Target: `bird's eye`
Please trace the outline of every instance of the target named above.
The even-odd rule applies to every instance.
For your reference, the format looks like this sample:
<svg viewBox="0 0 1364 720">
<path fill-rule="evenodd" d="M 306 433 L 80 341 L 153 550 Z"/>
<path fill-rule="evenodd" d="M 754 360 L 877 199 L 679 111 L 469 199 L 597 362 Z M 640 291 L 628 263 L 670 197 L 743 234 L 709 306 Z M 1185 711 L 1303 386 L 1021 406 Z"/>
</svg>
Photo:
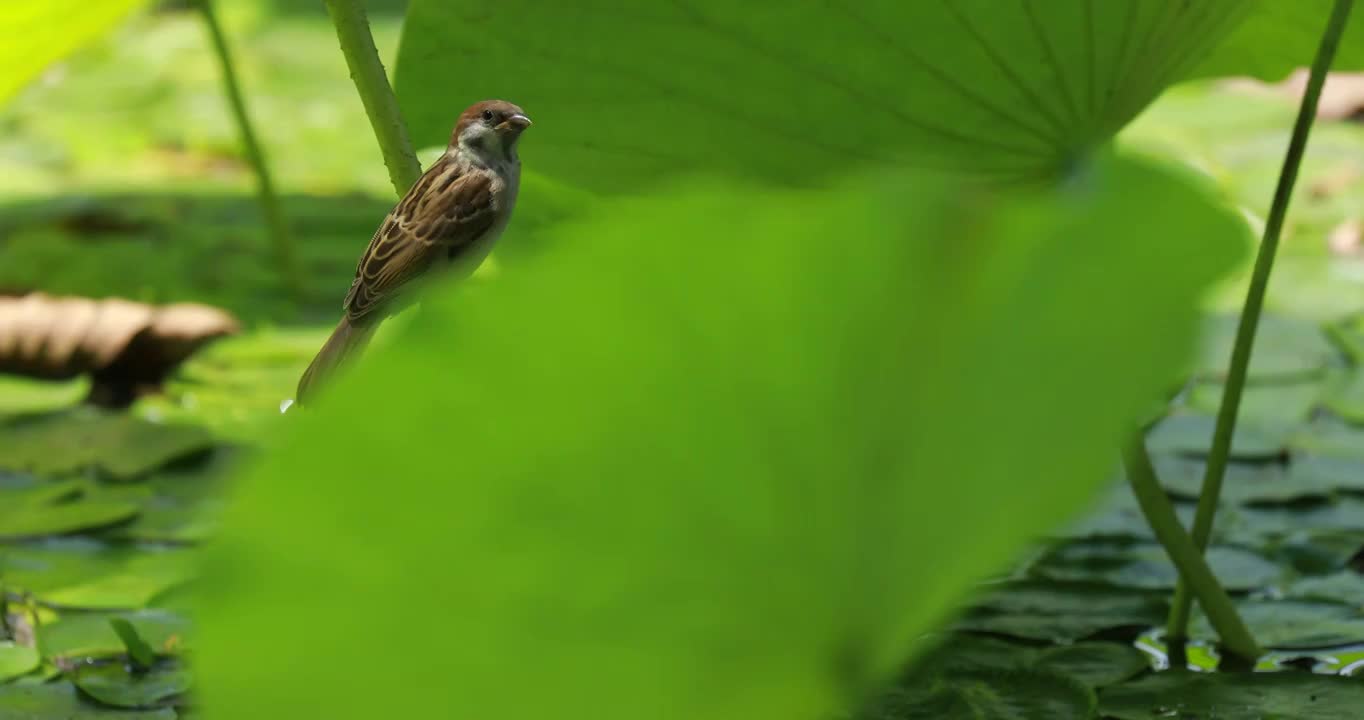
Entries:
<svg viewBox="0 0 1364 720">
<path fill-rule="evenodd" d="M 491 122 L 494 118 L 494 114 L 492 110 L 485 109 L 482 113 L 482 118 L 484 121 Z"/>
</svg>

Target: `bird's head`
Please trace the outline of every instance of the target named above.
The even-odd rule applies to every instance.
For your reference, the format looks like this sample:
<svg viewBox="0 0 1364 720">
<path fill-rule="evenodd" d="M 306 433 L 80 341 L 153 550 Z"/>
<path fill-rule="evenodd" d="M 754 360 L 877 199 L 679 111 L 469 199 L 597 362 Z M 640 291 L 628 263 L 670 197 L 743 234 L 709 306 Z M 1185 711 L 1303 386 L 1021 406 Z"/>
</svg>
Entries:
<svg viewBox="0 0 1364 720">
<path fill-rule="evenodd" d="M 450 145 L 452 150 L 457 148 L 489 160 L 497 158 L 514 159 L 516 142 L 523 131 L 531 125 L 531 121 L 519 106 L 503 100 L 486 100 L 473 104 L 461 114 L 452 135 Z"/>
</svg>

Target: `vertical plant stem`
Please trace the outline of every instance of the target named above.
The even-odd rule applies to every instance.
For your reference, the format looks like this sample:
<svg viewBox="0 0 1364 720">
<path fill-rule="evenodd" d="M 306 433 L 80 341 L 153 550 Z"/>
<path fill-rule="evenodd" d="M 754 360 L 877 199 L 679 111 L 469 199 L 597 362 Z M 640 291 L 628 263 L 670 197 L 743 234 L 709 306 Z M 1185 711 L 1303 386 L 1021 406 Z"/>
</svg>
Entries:
<svg viewBox="0 0 1364 720">
<path fill-rule="evenodd" d="M 213 5 L 213 0 L 198 0 L 197 4 L 202 14 L 221 66 L 223 81 L 247 157 L 253 168 L 257 179 L 259 200 L 266 219 L 272 243 L 284 282 L 294 296 L 299 297 L 302 291 L 302 279 L 297 260 L 297 255 L 287 221 L 284 215 L 265 156 L 257 140 L 238 81 L 233 60 Z"/>
<path fill-rule="evenodd" d="M 1211 624 L 1221 639 L 1224 652 L 1234 655 L 1246 663 L 1252 663 L 1262 652 L 1241 619 L 1226 592 L 1217 580 L 1202 554 L 1179 521 L 1172 505 L 1158 482 L 1141 434 L 1134 432 L 1123 450 L 1123 461 L 1127 476 L 1146 520 L 1178 570 L 1181 581 L 1191 587 Z"/>
<path fill-rule="evenodd" d="M 1294 126 L 1254 266 L 1242 313 L 1240 317 L 1192 531 L 1193 541 L 1201 553 L 1207 547 L 1226 469 L 1255 336 L 1286 213 L 1316 112 L 1322 88 L 1353 5 L 1353 0 L 1335 0 L 1329 20 L 1322 36 Z M 1167 636 L 1178 641 L 1186 638 L 1192 600 L 1187 586 L 1182 581 L 1177 588 L 1167 627 Z"/>
<path fill-rule="evenodd" d="M 399 197 L 403 196 L 421 175 L 421 166 L 414 152 L 394 94 L 392 90 L 372 37 L 362 0 L 325 0 L 352 77 L 377 139 L 393 185 Z"/>
</svg>

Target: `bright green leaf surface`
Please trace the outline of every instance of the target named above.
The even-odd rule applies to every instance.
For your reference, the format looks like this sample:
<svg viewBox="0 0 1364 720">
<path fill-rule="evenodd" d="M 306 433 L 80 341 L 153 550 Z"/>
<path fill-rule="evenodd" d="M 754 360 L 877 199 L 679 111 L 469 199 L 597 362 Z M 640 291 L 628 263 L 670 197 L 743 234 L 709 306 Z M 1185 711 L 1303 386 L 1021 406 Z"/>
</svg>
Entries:
<svg viewBox="0 0 1364 720">
<path fill-rule="evenodd" d="M 300 413 L 279 451 L 244 485 L 206 588 L 203 690 L 222 718 L 307 713 L 344 717 L 426 711 L 504 716 L 713 717 L 786 716 L 831 708 L 899 662 L 910 639 L 943 617 L 977 579 L 1006 563 L 1021 542 L 1079 509 L 1106 477 L 1114 448 L 1131 418 L 1174 376 L 1195 326 L 1194 299 L 1240 247 L 1237 221 L 1152 169 L 1118 162 L 1046 197 L 1005 199 L 890 178 L 815 195 L 727 186 L 610 206 L 609 217 L 565 228 L 562 253 L 472 292 L 432 298 L 403 340 L 380 350 L 311 412 Z M 380 646 L 334 631 L 361 618 Z M 1155 276 L 1166 292 L 1139 305 L 1130 302 Z M 326 691 L 340 681 L 371 687 L 363 698 Z M 307 679 L 318 656 L 330 657 L 323 683 Z M 381 598 L 403 598 L 400 612 L 373 611 Z M 410 620 L 429 615 L 444 618 L 416 633 Z M 466 679 L 456 688 L 441 680 L 454 667 Z M 287 638 L 261 653 L 258 637 Z M 974 528 L 970 542 L 951 542 L 962 527 Z M 1069 439 L 1059 455 L 1044 438 Z"/>
<path fill-rule="evenodd" d="M 990 0 L 844 2 L 732 0 L 568 2 L 412 0 L 404 31 L 396 78 L 397 91 L 417 145 L 444 144 L 462 107 L 483 97 L 505 97 L 522 105 L 536 123 L 522 144 L 527 166 L 582 186 L 615 191 L 637 189 L 640 182 L 688 172 L 713 171 L 804 186 L 859 164 L 941 167 L 1014 177 L 1033 177 L 1058 170 L 1104 142 L 1223 37 L 1250 6 L 1249 0 L 1053 0 L 1021 3 Z"/>
<path fill-rule="evenodd" d="M 26 674 L 37 668 L 41 660 L 38 651 L 33 647 L 18 645 L 11 641 L 0 641 L 0 684 L 12 678 Z"/>
<path fill-rule="evenodd" d="M 1272 81 L 1282 80 L 1293 69 L 1310 65 L 1331 11 L 1332 0 L 1254 0 L 1255 9 L 1193 72 L 1193 76 L 1249 75 Z M 1364 70 L 1364 22 L 1352 15 L 1334 61 L 1333 68 L 1339 70 Z"/>
<path fill-rule="evenodd" d="M 144 4 L 145 0 L 6 0 L 0 3 L 0 105 L 51 63 L 60 59 L 77 48 L 111 29 L 133 9 Z"/>
</svg>

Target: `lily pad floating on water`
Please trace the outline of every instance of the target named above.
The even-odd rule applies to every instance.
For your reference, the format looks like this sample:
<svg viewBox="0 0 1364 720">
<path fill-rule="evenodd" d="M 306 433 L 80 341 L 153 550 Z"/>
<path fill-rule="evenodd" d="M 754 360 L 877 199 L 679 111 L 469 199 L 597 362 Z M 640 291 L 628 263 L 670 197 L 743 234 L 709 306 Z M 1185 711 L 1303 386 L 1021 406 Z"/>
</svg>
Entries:
<svg viewBox="0 0 1364 720">
<path fill-rule="evenodd" d="M 165 662 L 145 672 L 133 672 L 122 662 L 113 661 L 93 664 L 82 664 L 68 674 L 69 679 L 83 692 L 102 703 L 123 708 L 151 708 L 167 704 L 187 692 L 191 684 L 189 672 L 175 661 Z"/>
<path fill-rule="evenodd" d="M 133 484 L 129 484 L 106 490 L 107 494 L 117 497 L 124 496 L 138 504 L 139 513 L 132 521 L 102 533 L 102 537 L 126 540 L 162 542 L 196 542 L 208 539 L 217 527 L 222 513 L 226 506 L 226 487 L 231 471 L 237 467 L 240 454 L 234 449 L 217 448 L 207 462 L 190 467 L 178 467 L 159 470 Z"/>
<path fill-rule="evenodd" d="M 1322 328 L 1313 322 L 1277 315 L 1264 315 L 1259 323 L 1252 352 L 1248 378 L 1251 383 L 1270 381 L 1278 383 L 1318 378 L 1328 367 L 1342 363 L 1340 355 Z M 1230 356 L 1238 320 L 1236 316 L 1218 316 L 1205 320 L 1204 337 L 1197 377 L 1222 382 Z"/>
<path fill-rule="evenodd" d="M 1066 645 L 1036 647 L 987 636 L 964 633 L 953 633 L 936 640 L 938 647 L 915 663 L 911 672 L 916 679 L 927 680 L 933 675 L 1038 669 L 1069 676 L 1087 687 L 1099 687 L 1123 681 L 1151 667 L 1145 655 L 1129 644 L 1113 642 L 1082 642 Z"/>
<path fill-rule="evenodd" d="M 1327 498 L 1337 486 L 1354 479 L 1344 480 L 1335 475 L 1319 471 L 1315 460 L 1300 461 L 1296 458 L 1290 462 L 1230 462 L 1227 466 L 1221 498 L 1224 502 L 1232 504 L 1260 504 L 1283 503 L 1310 498 Z M 1160 454 L 1152 459 L 1162 486 L 1173 496 L 1186 500 L 1196 501 L 1201 492 L 1206 463 L 1200 458 L 1171 454 Z M 1300 463 L 1307 467 L 1297 467 Z"/>
<path fill-rule="evenodd" d="M 1323 576 L 1301 578 L 1288 585 L 1284 592 L 1285 596 L 1292 599 L 1321 600 L 1359 607 L 1364 605 L 1364 576 L 1357 572 L 1347 570 Z"/>
<path fill-rule="evenodd" d="M 1087 583 L 1069 583 L 1039 580 L 1025 580 L 1001 584 L 993 588 L 956 625 L 961 629 L 995 633 L 1014 637 L 1064 643 L 1084 639 L 1104 631 L 1125 630 L 1134 638 L 1142 631 L 1163 622 L 1168 611 L 1168 593 Z"/>
<path fill-rule="evenodd" d="M 9 420 L 0 425 L 0 467 L 46 476 L 59 476 L 93 468 L 110 479 L 127 480 L 212 449 L 213 440 L 207 431 L 197 426 L 161 424 L 124 414 L 77 409 L 71 411 Z"/>
<path fill-rule="evenodd" d="M 1202 457 L 1208 455 L 1215 424 L 1215 417 L 1211 414 L 1180 412 L 1168 416 L 1157 424 L 1147 436 L 1147 446 L 1153 454 L 1174 453 Z M 1230 456 L 1234 459 L 1259 461 L 1278 459 L 1285 456 L 1292 427 L 1287 425 L 1258 425 L 1246 422 L 1236 424 Z"/>
<path fill-rule="evenodd" d="M 41 662 L 41 658 L 36 648 L 17 644 L 11 641 L 0 641 L 0 684 L 12 678 L 27 674 L 37 668 Z"/>
<path fill-rule="evenodd" d="M 1295 453 L 1303 453 L 1343 459 L 1350 459 L 1364 463 L 1364 428 L 1348 424 L 1336 418 L 1322 417 L 1300 427 L 1291 435 L 1289 442 L 1291 450 Z"/>
<path fill-rule="evenodd" d="M 38 484 L 27 488 L 0 490 L 0 541 L 65 534 L 108 527 L 130 520 L 138 514 L 138 506 L 133 503 L 100 497 L 88 483 L 80 481 Z"/>
<path fill-rule="evenodd" d="M 1273 425 L 1291 425 L 1307 420 L 1323 393 L 1321 383 L 1314 376 L 1305 381 L 1295 382 L 1247 385 L 1242 395 L 1239 418 L 1256 424 Z M 1197 381 L 1190 388 L 1186 404 L 1193 410 L 1214 415 L 1219 409 L 1225 387 L 1221 382 Z"/>
<path fill-rule="evenodd" d="M 192 549 L 142 548 L 109 545 L 86 539 L 64 539 L 30 544 L 0 546 L 0 574 L 10 589 L 30 592 L 42 602 L 63 607 L 93 609 L 123 609 L 144 607 L 160 594 L 191 579 L 194 571 Z"/>
<path fill-rule="evenodd" d="M 1091 511 L 1086 513 L 1069 526 L 1060 529 L 1050 536 L 1061 539 L 1153 539 L 1154 536 L 1137 503 L 1129 485 L 1124 481 L 1114 484 L 1107 495 L 1100 500 Z M 1181 502 L 1176 498 L 1174 504 L 1177 516 L 1187 527 L 1192 521 L 1196 508 L 1193 502 Z M 1214 527 L 1213 540 L 1218 539 L 1222 526 L 1219 516 L 1219 524 Z"/>
<path fill-rule="evenodd" d="M 1172 671 L 1150 675 L 1133 682 L 1104 689 L 1099 694 L 1099 711 L 1101 716 L 1118 720 L 1151 720 L 1155 718 L 1190 718 L 1231 720 L 1357 720 L 1364 705 L 1364 684 L 1355 678 L 1294 672 L 1272 673 L 1203 673 Z"/>
<path fill-rule="evenodd" d="M 81 698 L 74 685 L 68 682 L 40 684 L 13 684 L 0 686 L 0 716 L 6 720 L 50 720 L 57 717 L 63 720 L 174 720 L 177 716 L 175 710 L 168 708 L 129 711 L 123 709 L 104 707 Z"/>
<path fill-rule="evenodd" d="M 1319 601 L 1250 599 L 1237 602 L 1237 608 L 1253 635 L 1263 646 L 1274 649 L 1306 649 L 1334 647 L 1364 642 L 1364 614 L 1359 607 Z M 1193 637 L 1212 639 L 1215 635 L 1205 618 L 1200 613 L 1190 631 Z"/>
<path fill-rule="evenodd" d="M 1353 424 L 1364 424 L 1364 372 L 1356 367 L 1336 374 L 1329 382 L 1323 395 L 1323 403 L 1332 413 Z"/>
<path fill-rule="evenodd" d="M 110 626 L 109 619 L 116 617 L 127 620 L 147 643 L 160 654 L 171 654 L 181 648 L 190 623 L 184 617 L 164 610 L 146 610 L 137 612 L 117 613 L 98 612 L 66 614 L 54 623 L 42 625 L 38 632 L 38 645 L 43 658 L 77 658 L 122 655 L 126 649 L 122 640 Z"/>
<path fill-rule="evenodd" d="M 1096 703 L 1093 691 L 1074 679 L 1058 673 L 1036 669 L 1018 669 L 1005 671 L 983 671 L 951 673 L 928 682 L 912 680 L 885 693 L 860 712 L 851 716 L 850 720 L 939 720 L 961 718 L 989 718 L 993 720 L 1087 720 L 1093 717 Z"/>
<path fill-rule="evenodd" d="M 1065 582 L 1082 581 L 1100 582 L 1116 586 L 1156 590 L 1174 588 L 1179 576 L 1160 545 L 1153 542 L 1139 542 L 1108 540 L 1069 541 L 1057 546 L 1031 567 L 1030 572 L 1037 576 Z M 1212 569 L 1225 588 L 1232 591 L 1252 590 L 1271 585 L 1282 576 L 1283 570 L 1276 564 L 1254 552 L 1243 548 L 1219 545 L 1208 548 L 1207 556 Z"/>
</svg>

